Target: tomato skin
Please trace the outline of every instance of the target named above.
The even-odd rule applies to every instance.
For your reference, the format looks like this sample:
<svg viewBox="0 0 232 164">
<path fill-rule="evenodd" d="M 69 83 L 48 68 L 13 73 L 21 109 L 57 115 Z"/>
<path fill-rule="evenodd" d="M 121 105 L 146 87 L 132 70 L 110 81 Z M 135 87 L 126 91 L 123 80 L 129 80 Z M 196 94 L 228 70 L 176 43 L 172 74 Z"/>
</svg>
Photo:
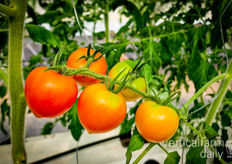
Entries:
<svg viewBox="0 0 232 164">
<path fill-rule="evenodd" d="M 114 78 L 122 71 L 125 69 L 125 71 L 120 75 L 118 79 L 121 79 L 128 71 L 132 71 L 132 68 L 125 62 L 127 61 L 123 61 L 118 63 L 110 70 L 110 71 L 108 75 L 109 77 Z M 137 99 L 142 97 L 141 95 L 128 88 L 122 89 L 120 93 L 123 95 L 127 102 L 128 101 L 133 101 L 137 100 Z M 137 89 L 144 92 L 146 91 L 146 82 L 144 78 L 143 77 L 139 77 L 135 79 L 130 83 L 130 84 Z"/>
<path fill-rule="evenodd" d="M 136 126 L 139 132 L 143 138 L 150 142 L 159 143 L 165 141 L 166 141 L 172 137 L 175 133 L 179 125 L 179 118 L 177 114 L 172 108 L 165 106 L 159 105 L 152 101 L 144 101 L 138 108 L 136 112 L 135 119 Z"/>
<path fill-rule="evenodd" d="M 113 93 L 107 90 L 104 84 L 98 83 L 99 84 L 94 84 L 87 87 L 83 90 L 79 97 L 77 107 L 77 111 L 80 121 L 83 126 L 88 132 L 89 133 L 102 133 L 107 132 L 119 126 L 124 119 L 126 115 L 127 108 L 126 103 L 123 97 L 120 93 L 116 94 Z"/>
<path fill-rule="evenodd" d="M 25 84 L 25 97 L 27 104 L 34 115 L 39 118 L 45 117 L 50 118 L 56 117 L 61 115 L 68 111 L 76 101 L 78 90 L 76 83 L 71 77 L 62 75 L 52 70 L 44 71 L 49 67 L 38 67 L 31 71 L 26 79 Z"/>
<path fill-rule="evenodd" d="M 79 58 L 83 56 L 87 56 L 87 54 L 88 48 L 80 48 L 73 52 L 69 57 L 66 64 L 69 68 L 80 68 L 84 67 L 87 62 L 86 59 L 83 58 L 78 61 Z M 107 70 L 107 64 L 105 59 L 103 55 L 100 59 L 90 64 L 89 69 L 94 72 L 100 74 L 105 75 Z M 98 83 L 101 81 L 98 79 L 96 79 L 93 77 L 81 75 L 75 75 L 71 76 L 76 80 L 76 82 L 82 86 L 87 86 L 93 84 Z M 92 49 L 90 49 L 90 55 L 94 55 L 92 54 L 96 51 Z M 100 52 L 96 54 L 95 59 L 102 55 L 101 54 Z"/>
</svg>

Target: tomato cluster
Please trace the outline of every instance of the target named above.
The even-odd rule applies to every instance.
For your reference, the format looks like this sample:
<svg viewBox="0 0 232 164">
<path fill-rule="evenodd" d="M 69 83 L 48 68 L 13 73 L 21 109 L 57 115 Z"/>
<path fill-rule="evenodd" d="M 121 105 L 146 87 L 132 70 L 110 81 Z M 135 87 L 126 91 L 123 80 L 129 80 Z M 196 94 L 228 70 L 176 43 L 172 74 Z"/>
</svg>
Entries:
<svg viewBox="0 0 232 164">
<path fill-rule="evenodd" d="M 25 82 L 25 96 L 27 104 L 36 117 L 56 117 L 63 114 L 69 110 L 77 99 L 78 91 L 77 83 L 82 86 L 86 87 L 81 93 L 78 99 L 77 108 L 78 116 L 83 127 L 90 133 L 101 133 L 109 131 L 120 125 L 125 118 L 127 109 L 126 101 L 134 101 L 142 96 L 128 88 L 124 88 L 118 93 L 114 93 L 110 91 L 105 84 L 99 83 L 101 81 L 90 76 L 77 74 L 67 76 L 58 71 L 50 70 L 46 67 L 39 67 L 30 72 Z M 135 123 L 140 134 L 147 140 L 151 142 L 160 142 L 165 141 L 171 138 L 177 130 L 179 123 L 179 119 L 177 113 L 172 109 L 168 107 L 159 105 L 152 101 L 144 101 L 138 108 L 135 117 Z M 87 60 L 92 57 L 93 61 L 88 66 L 89 70 L 96 73 L 104 75 L 106 74 L 107 66 L 105 58 L 97 51 L 85 48 L 80 48 L 72 53 L 69 57 L 66 64 L 68 68 L 75 69 L 86 67 Z M 118 78 L 118 80 L 123 80 L 128 71 L 132 71 L 133 68 L 125 61 L 116 64 L 109 72 L 108 76 L 112 78 Z M 142 77 L 129 78 L 129 83 L 136 89 L 145 92 L 146 90 L 146 80 Z M 115 88 L 119 88 L 117 84 Z"/>
</svg>

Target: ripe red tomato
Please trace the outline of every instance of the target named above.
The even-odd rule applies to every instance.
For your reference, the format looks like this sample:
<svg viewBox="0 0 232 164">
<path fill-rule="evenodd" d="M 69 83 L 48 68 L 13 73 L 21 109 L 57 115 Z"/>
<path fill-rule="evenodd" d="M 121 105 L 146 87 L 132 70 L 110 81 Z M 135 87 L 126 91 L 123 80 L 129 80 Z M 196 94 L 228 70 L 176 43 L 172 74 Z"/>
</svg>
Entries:
<svg viewBox="0 0 232 164">
<path fill-rule="evenodd" d="M 175 133 L 179 125 L 179 118 L 176 112 L 176 111 L 169 107 L 160 105 L 152 101 L 144 101 L 138 108 L 136 112 L 135 120 L 136 126 L 139 132 L 143 138 L 150 142 L 158 143 L 161 142 L 166 141 L 172 137 Z"/>
<path fill-rule="evenodd" d="M 69 57 L 66 65 L 70 68 L 80 68 L 84 67 L 87 62 L 86 59 L 83 58 L 78 61 L 79 58 L 83 56 L 87 56 L 87 52 L 88 48 L 80 48 L 73 52 Z M 107 68 L 107 64 L 105 59 L 103 55 L 100 59 L 90 64 L 89 69 L 94 72 L 97 73 L 104 75 L 106 74 Z M 76 82 L 82 86 L 86 86 L 100 82 L 100 80 L 93 77 L 81 75 L 73 75 L 73 77 L 76 81 Z M 90 49 L 90 55 L 92 56 L 95 51 L 96 50 Z M 96 54 L 95 59 L 101 56 L 101 54 L 100 52 Z"/>
<path fill-rule="evenodd" d="M 50 118 L 59 116 L 63 114 L 69 110 L 75 102 L 76 98 L 77 98 L 78 90 L 76 83 L 71 77 L 62 75 L 52 70 L 44 71 L 48 68 L 46 67 L 38 67 L 30 72 L 25 82 L 25 96 L 27 104 L 34 115 L 39 118 L 43 117 L 47 117 Z"/>
<path fill-rule="evenodd" d="M 114 78 L 122 71 L 125 69 L 125 71 L 120 75 L 118 79 L 120 80 L 127 72 L 132 70 L 132 68 L 125 62 L 127 61 L 123 61 L 118 63 L 110 70 L 110 71 L 108 75 L 109 77 Z M 120 92 L 124 97 L 127 101 L 134 101 L 141 97 L 141 95 L 135 92 L 128 88 L 124 89 Z M 146 83 L 144 78 L 143 77 L 139 77 L 135 79 L 131 82 L 131 84 L 132 86 L 141 91 L 145 92 L 146 90 Z"/>
<path fill-rule="evenodd" d="M 83 126 L 88 132 L 89 133 L 103 133 L 111 130 L 119 126 L 124 119 L 126 115 L 127 108 L 126 103 L 123 97 L 120 93 L 116 94 L 113 93 L 107 90 L 105 85 L 100 83 L 96 84 L 94 84 L 87 87 L 83 90 L 79 97 L 78 102 L 77 110 L 80 121 Z"/>
</svg>

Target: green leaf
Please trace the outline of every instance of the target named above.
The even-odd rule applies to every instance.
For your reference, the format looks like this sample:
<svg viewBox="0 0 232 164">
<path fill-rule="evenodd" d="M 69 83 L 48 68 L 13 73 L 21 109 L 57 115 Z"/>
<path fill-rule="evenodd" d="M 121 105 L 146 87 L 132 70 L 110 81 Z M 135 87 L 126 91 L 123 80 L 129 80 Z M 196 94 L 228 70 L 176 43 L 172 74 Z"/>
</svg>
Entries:
<svg viewBox="0 0 232 164">
<path fill-rule="evenodd" d="M 75 140 L 78 141 L 82 133 L 83 129 L 83 128 L 78 117 L 77 112 L 77 100 L 68 112 L 68 121 L 70 122 L 68 126 L 68 129 L 70 129 L 72 135 Z"/>
<path fill-rule="evenodd" d="M 44 44 L 48 44 L 54 46 L 52 47 L 56 47 L 59 46 L 59 42 L 56 38 L 56 37 L 53 33 L 46 29 L 40 26 L 31 24 L 27 24 L 26 27 L 28 30 L 29 34 L 32 39 L 33 40 L 40 43 Z"/>
<path fill-rule="evenodd" d="M 228 133 L 226 129 L 222 129 L 221 139 L 225 144 L 228 139 Z"/>
<path fill-rule="evenodd" d="M 47 122 L 44 126 L 41 132 L 41 135 L 46 135 L 51 134 L 52 129 L 53 131 L 54 126 L 53 122 Z"/>
<path fill-rule="evenodd" d="M 145 46 L 143 53 L 143 54 L 145 61 L 151 60 L 148 62 L 152 68 L 152 73 L 155 72 L 157 74 L 160 67 L 162 63 L 162 61 L 159 55 L 161 48 L 161 47 L 160 43 L 158 43 L 154 41 L 149 41 L 151 42 L 143 42 L 145 43 L 144 48 Z"/>
<path fill-rule="evenodd" d="M 123 5 L 125 5 L 125 6 L 130 13 L 132 15 L 133 15 L 134 19 L 136 23 L 137 32 L 142 26 L 142 18 L 141 14 L 139 10 L 134 3 L 133 3 L 129 1 L 125 1 L 124 0 Z"/>
<path fill-rule="evenodd" d="M 212 127 L 207 124 L 205 124 L 205 132 L 210 135 L 213 136 L 219 136 L 219 135 Z"/>
<path fill-rule="evenodd" d="M 184 40 L 185 40 L 183 35 L 182 33 L 178 33 L 174 35 L 170 35 L 167 40 L 167 43 L 169 47 L 168 48 L 170 52 L 174 55 L 179 51 L 181 47 Z"/>
<path fill-rule="evenodd" d="M 223 114 L 221 116 L 221 123 L 222 127 L 231 126 L 231 118 L 229 117 L 227 112 L 223 112 Z"/>
<path fill-rule="evenodd" d="M 130 119 L 128 119 L 128 112 L 124 120 L 121 124 L 120 134 L 125 134 L 131 131 L 132 125 L 133 125 L 135 121 L 135 117 L 133 117 Z"/>
<path fill-rule="evenodd" d="M 189 150 L 186 155 L 186 164 L 206 164 L 207 158 L 201 155 L 204 153 L 204 148 L 203 146 L 197 147 L 191 146 Z"/>
<path fill-rule="evenodd" d="M 0 97 L 2 98 L 6 95 L 7 91 L 7 88 L 6 87 L 2 85 L 1 87 L 0 85 Z"/>
<path fill-rule="evenodd" d="M 202 26 L 200 27 L 191 29 L 188 34 L 188 38 L 190 53 L 190 57 L 188 63 L 188 75 L 190 79 L 194 82 L 196 90 L 200 89 L 207 81 L 211 80 L 211 78 L 217 75 L 217 72 L 215 70 L 214 66 L 209 63 L 206 59 L 206 56 L 204 52 L 206 51 L 206 48 L 205 39 L 207 31 L 207 27 L 206 26 Z"/>
<path fill-rule="evenodd" d="M 130 161 L 132 156 L 132 152 L 138 150 L 142 148 L 144 144 L 144 140 L 143 138 L 138 132 L 137 128 L 135 128 L 132 136 L 130 140 L 130 141 L 126 154 L 127 159 L 126 163 L 129 164 Z"/>
<path fill-rule="evenodd" d="M 178 164 L 180 160 L 180 157 L 177 151 L 173 151 L 175 152 L 170 152 L 164 162 L 164 164 Z"/>
<path fill-rule="evenodd" d="M 7 99 L 6 99 L 2 102 L 1 107 L 1 131 L 5 134 L 7 134 L 7 132 L 4 127 L 4 124 L 5 118 L 8 114 L 9 116 L 10 108 L 7 103 Z"/>
</svg>

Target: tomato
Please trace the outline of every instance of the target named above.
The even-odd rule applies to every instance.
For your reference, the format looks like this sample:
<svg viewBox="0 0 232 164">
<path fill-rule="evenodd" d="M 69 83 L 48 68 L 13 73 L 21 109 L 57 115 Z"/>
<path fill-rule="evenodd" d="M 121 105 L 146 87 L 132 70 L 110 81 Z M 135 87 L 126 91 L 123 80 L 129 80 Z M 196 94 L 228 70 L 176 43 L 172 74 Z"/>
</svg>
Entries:
<svg viewBox="0 0 232 164">
<path fill-rule="evenodd" d="M 126 115 L 127 108 L 126 103 L 124 98 L 120 93 L 116 94 L 113 93 L 107 90 L 105 85 L 100 83 L 96 84 L 94 84 L 87 87 L 83 90 L 79 97 L 78 101 L 77 110 L 80 121 L 83 126 L 88 132 L 89 133 L 103 133 L 111 130 L 119 126 L 124 119 Z"/>
<path fill-rule="evenodd" d="M 87 56 L 87 52 L 88 48 L 80 48 L 73 52 L 69 57 L 66 64 L 69 68 L 76 68 L 76 69 L 84 67 L 87 62 L 87 60 L 83 58 L 79 60 L 77 60 L 83 56 Z M 94 72 L 100 74 L 105 75 L 107 70 L 107 64 L 105 59 L 103 55 L 99 60 L 95 61 L 94 62 L 90 64 L 89 69 Z M 93 77 L 82 75 L 74 75 L 72 76 L 76 81 L 76 82 L 82 86 L 86 86 L 100 82 L 100 80 Z M 95 59 L 101 56 L 101 54 L 100 52 L 96 54 Z M 92 54 L 96 51 L 92 49 L 90 49 L 90 55 L 94 55 Z"/>
<path fill-rule="evenodd" d="M 31 71 L 26 79 L 25 84 L 25 96 L 27 104 L 34 115 L 39 118 L 46 117 L 50 118 L 59 116 L 63 114 L 69 110 L 75 102 L 78 93 L 78 89 L 75 80 L 68 76 L 65 76 L 56 72 L 53 70 L 44 71 L 48 67 L 38 67 Z"/>
<path fill-rule="evenodd" d="M 119 76 L 119 80 L 126 74 L 127 74 L 128 71 L 132 71 L 132 68 L 125 62 L 127 61 L 124 61 L 117 63 L 110 71 L 108 75 L 109 77 L 114 78 L 122 71 L 125 69 L 125 71 Z M 134 101 L 141 97 L 141 95 L 135 92 L 128 88 L 124 89 L 120 92 L 124 97 L 127 101 Z M 144 78 L 143 77 L 139 77 L 135 79 L 131 82 L 131 84 L 132 86 L 141 91 L 145 92 L 146 90 L 146 83 Z"/>
<path fill-rule="evenodd" d="M 166 141 L 172 137 L 175 133 L 179 125 L 179 118 L 176 112 L 176 111 L 169 107 L 165 106 L 159 105 L 152 101 L 144 101 L 138 108 L 136 112 L 135 119 L 136 126 L 139 132 L 143 138 L 150 142 L 158 143 L 161 142 Z"/>
</svg>

